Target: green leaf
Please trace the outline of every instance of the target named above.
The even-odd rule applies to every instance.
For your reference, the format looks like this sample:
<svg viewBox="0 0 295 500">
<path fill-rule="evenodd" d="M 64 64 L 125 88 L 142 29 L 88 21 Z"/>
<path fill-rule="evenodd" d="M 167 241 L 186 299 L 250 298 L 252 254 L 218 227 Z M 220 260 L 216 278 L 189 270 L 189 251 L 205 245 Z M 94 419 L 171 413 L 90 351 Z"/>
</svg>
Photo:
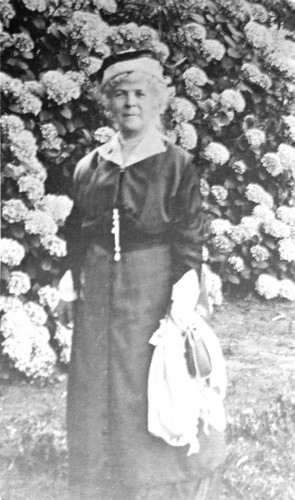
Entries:
<svg viewBox="0 0 295 500">
<path fill-rule="evenodd" d="M 239 59 L 243 57 L 243 54 L 241 50 L 235 49 L 231 47 L 227 49 L 227 52 L 229 56 L 235 59 Z"/>
<path fill-rule="evenodd" d="M 57 57 L 58 60 L 62 67 L 63 66 L 70 66 L 72 64 L 72 60 L 70 56 L 66 51 L 63 51 L 59 53 Z"/>
<path fill-rule="evenodd" d="M 53 117 L 53 113 L 47 110 L 41 110 L 40 114 L 39 115 L 40 120 L 43 121 L 51 120 Z"/>
<path fill-rule="evenodd" d="M 19 224 L 12 224 L 11 227 L 11 232 L 12 236 L 18 239 L 20 239 L 24 238 L 25 235 L 25 231 L 23 226 Z"/>
<path fill-rule="evenodd" d="M 30 51 L 26 52 L 21 52 L 22 56 L 26 59 L 32 59 L 34 58 L 34 54 Z"/>
<path fill-rule="evenodd" d="M 50 271 L 52 266 L 52 262 L 51 258 L 47 257 L 49 258 L 46 258 L 42 259 L 41 264 L 41 266 L 42 270 L 46 271 Z"/>
<path fill-rule="evenodd" d="M 227 278 L 227 280 L 233 284 L 237 284 L 236 285 L 240 284 L 241 281 L 239 277 L 234 275 L 228 275 Z"/>
<path fill-rule="evenodd" d="M 62 116 L 67 119 L 71 119 L 72 117 L 72 112 L 70 108 L 69 107 L 65 107 L 61 109 L 59 110 L 61 111 L 59 111 Z"/>
<path fill-rule="evenodd" d="M 5 281 L 9 281 L 10 277 L 10 272 L 8 267 L 4 264 L 2 264 L 1 267 L 1 279 Z"/>
<path fill-rule="evenodd" d="M 46 28 L 46 24 L 45 19 L 38 17 L 34 17 L 32 21 L 35 27 L 39 28 L 37 29 L 42 29 Z"/>
<path fill-rule="evenodd" d="M 190 13 L 190 18 L 194 20 L 196 22 L 201 24 L 205 24 L 206 20 L 205 20 L 204 16 L 203 16 L 199 14 Z"/>
</svg>

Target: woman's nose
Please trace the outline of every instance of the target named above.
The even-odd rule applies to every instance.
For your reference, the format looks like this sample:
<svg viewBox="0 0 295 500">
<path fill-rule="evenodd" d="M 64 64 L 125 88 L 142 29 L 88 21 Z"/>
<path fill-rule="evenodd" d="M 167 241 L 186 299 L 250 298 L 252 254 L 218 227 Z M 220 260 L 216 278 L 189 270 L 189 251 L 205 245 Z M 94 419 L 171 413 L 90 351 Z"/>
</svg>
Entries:
<svg viewBox="0 0 295 500">
<path fill-rule="evenodd" d="M 136 98 L 135 93 L 131 92 L 127 94 L 126 100 L 126 104 L 128 107 L 132 106 L 136 104 Z"/>
</svg>

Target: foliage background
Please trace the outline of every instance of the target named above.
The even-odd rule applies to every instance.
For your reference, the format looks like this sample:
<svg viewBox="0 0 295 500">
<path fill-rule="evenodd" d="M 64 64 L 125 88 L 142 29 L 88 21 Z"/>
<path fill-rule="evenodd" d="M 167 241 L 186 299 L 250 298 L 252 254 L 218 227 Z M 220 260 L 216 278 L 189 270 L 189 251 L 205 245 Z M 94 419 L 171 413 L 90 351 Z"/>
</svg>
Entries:
<svg viewBox="0 0 295 500">
<path fill-rule="evenodd" d="M 3 172 L 2 179 L 2 263 L 3 295 L 1 299 L 3 361 L 29 377 L 52 377 L 56 363 L 66 364 L 69 356 L 71 331 L 58 323 L 53 312 L 58 300 L 56 290 L 65 249 L 62 226 L 71 208 L 70 188 L 74 165 L 83 155 L 106 140 L 114 132 L 102 108 L 94 77 L 104 56 L 113 51 L 145 47 L 152 48 L 164 64 L 167 77 L 171 83 L 171 104 L 162 122 L 169 138 L 198 156 L 204 207 L 208 215 L 208 242 L 203 259 L 214 273 L 206 272 L 213 303 L 220 303 L 220 275 L 224 288 L 239 287 L 256 291 L 265 299 L 282 298 L 295 301 L 295 69 L 294 0 L 264 0 L 258 3 L 241 0 L 181 0 L 121 1 L 107 0 L 0 0 L 2 60 L 1 89 L 3 114 L 1 119 Z"/>
</svg>

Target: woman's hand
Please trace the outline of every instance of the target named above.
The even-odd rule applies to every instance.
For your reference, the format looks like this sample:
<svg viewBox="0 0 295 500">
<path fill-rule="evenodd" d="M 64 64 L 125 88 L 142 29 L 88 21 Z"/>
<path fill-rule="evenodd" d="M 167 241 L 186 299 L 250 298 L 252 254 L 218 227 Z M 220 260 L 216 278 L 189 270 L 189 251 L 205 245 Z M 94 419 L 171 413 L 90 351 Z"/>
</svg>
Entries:
<svg viewBox="0 0 295 500">
<path fill-rule="evenodd" d="M 183 275 L 182 277 L 173 287 L 171 299 L 172 302 L 170 310 L 170 314 L 173 320 L 180 326 L 186 327 L 190 322 L 190 320 L 196 308 L 200 292 L 200 288 L 198 276 L 196 272 L 192 269 Z"/>
<path fill-rule="evenodd" d="M 59 293 L 60 300 L 55 312 L 60 322 L 64 325 L 68 325 L 73 323 L 73 317 L 74 303 L 78 296 L 74 288 L 74 284 L 72 274 L 69 269 L 60 280 L 58 289 Z"/>
<path fill-rule="evenodd" d="M 58 319 L 63 325 L 69 325 L 73 323 L 73 321 L 74 301 L 65 301 L 61 299 L 57 307 L 55 312 Z"/>
</svg>

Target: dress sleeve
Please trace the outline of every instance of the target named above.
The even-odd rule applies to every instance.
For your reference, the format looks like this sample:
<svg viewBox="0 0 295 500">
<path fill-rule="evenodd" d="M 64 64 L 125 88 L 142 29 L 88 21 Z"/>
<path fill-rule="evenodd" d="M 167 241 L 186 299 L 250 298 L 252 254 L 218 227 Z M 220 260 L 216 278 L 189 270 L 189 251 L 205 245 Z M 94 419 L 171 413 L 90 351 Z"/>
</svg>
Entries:
<svg viewBox="0 0 295 500">
<path fill-rule="evenodd" d="M 200 279 L 202 260 L 202 249 L 204 237 L 204 214 L 202 208 L 199 179 L 196 166 L 191 158 L 186 165 L 177 190 L 174 202 L 174 213 L 172 231 L 172 252 L 174 265 L 173 274 L 173 283 L 179 280 L 185 273 L 191 269 L 195 269 Z"/>
<path fill-rule="evenodd" d="M 97 156 L 96 149 L 79 161 L 75 169 L 73 179 L 73 194 L 74 204 L 71 212 L 65 223 L 65 234 L 67 245 L 67 256 L 64 263 L 63 270 L 71 269 L 73 278 L 76 291 L 79 289 L 79 280 L 81 265 L 87 246 L 87 242 L 85 237 L 82 232 L 82 223 L 85 216 L 82 207 L 82 201 L 85 191 L 85 189 L 89 181 L 97 163 Z"/>
<path fill-rule="evenodd" d="M 66 256 L 63 268 L 64 271 L 68 269 L 72 271 L 73 280 L 74 284 L 76 290 L 78 290 L 78 282 L 80 271 L 81 262 L 81 258 L 83 254 L 83 241 L 81 231 L 81 226 L 82 218 L 81 213 L 79 209 L 75 203 L 74 204 L 72 210 L 66 222 L 65 227 L 65 234 L 67 245 L 67 256 Z"/>
</svg>

